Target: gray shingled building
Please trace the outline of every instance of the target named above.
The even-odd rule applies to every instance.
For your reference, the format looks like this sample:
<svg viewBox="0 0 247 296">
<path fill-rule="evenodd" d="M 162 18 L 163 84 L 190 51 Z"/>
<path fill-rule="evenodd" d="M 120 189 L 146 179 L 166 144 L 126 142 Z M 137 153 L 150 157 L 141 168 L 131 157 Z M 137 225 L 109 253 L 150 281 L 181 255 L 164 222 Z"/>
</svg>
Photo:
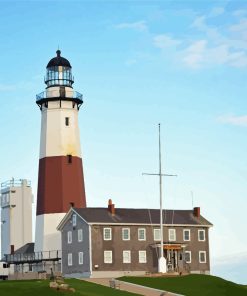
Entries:
<svg viewBox="0 0 247 296">
<path fill-rule="evenodd" d="M 57 228 L 62 232 L 62 272 L 65 276 L 72 277 L 114 277 L 124 275 L 139 275 L 149 273 L 154 273 L 158 271 L 158 261 L 160 242 L 160 230 L 159 226 L 160 218 L 158 209 L 143 209 L 115 208 L 110 199 L 107 208 L 71 208 Z M 210 273 L 209 240 L 209 228 L 213 225 L 200 215 L 200 208 L 195 208 L 192 210 L 163 210 L 164 226 L 164 255 L 167 260 L 167 266 L 168 272 L 187 273 Z"/>
</svg>

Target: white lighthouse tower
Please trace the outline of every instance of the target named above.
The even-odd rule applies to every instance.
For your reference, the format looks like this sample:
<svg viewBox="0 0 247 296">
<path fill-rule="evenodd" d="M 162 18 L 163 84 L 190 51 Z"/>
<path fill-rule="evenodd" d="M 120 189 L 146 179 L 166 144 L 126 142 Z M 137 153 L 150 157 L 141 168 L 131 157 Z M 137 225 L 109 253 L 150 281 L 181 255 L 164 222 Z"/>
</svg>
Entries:
<svg viewBox="0 0 247 296">
<path fill-rule="evenodd" d="M 61 51 L 57 50 L 57 56 L 51 59 L 47 66 L 47 71 L 45 81 L 47 87 L 45 91 L 38 95 L 36 102 L 40 108 L 41 112 L 41 128 L 40 149 L 39 172 L 38 185 L 36 223 L 35 246 L 35 252 L 61 250 L 61 244 L 60 233 L 55 229 L 71 206 L 80 207 L 86 207 L 86 202 L 83 170 L 80 145 L 80 141 L 78 121 L 78 112 L 83 102 L 81 94 L 73 90 L 74 79 L 72 75 L 70 62 L 61 56 Z"/>
</svg>

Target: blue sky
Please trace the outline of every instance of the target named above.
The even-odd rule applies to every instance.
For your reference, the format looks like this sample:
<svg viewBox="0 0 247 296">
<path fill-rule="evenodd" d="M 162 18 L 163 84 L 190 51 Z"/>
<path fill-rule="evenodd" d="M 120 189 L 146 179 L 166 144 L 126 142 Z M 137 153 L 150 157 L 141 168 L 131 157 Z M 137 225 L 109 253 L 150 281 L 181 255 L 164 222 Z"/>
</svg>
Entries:
<svg viewBox="0 0 247 296">
<path fill-rule="evenodd" d="M 31 179 L 36 196 L 39 151 L 40 112 L 35 103 L 35 95 L 44 90 L 45 67 L 59 45 L 63 55 L 70 60 L 75 78 L 74 89 L 84 94 L 84 104 L 80 112 L 80 126 L 88 206 L 105 206 L 108 198 L 112 198 L 117 207 L 158 207 L 158 179 L 140 175 L 144 172 L 156 172 L 158 168 L 158 122 L 162 124 L 162 139 L 163 165 L 166 172 L 178 174 L 178 178 L 164 178 L 164 202 L 167 208 L 188 209 L 192 207 L 191 191 L 194 197 L 194 206 L 201 206 L 202 214 L 214 224 L 211 234 L 211 249 L 212 265 L 222 258 L 247 258 L 246 252 L 247 237 L 242 234 L 246 232 L 247 158 L 247 113 L 246 109 L 247 83 L 247 1 L 41 1 L 0 1 L 0 64 L 2 68 L 0 78 L 0 129 L 1 133 L 0 178 L 1 182 L 13 177 Z M 240 277 L 229 274 L 225 277 L 241 281 Z"/>
</svg>

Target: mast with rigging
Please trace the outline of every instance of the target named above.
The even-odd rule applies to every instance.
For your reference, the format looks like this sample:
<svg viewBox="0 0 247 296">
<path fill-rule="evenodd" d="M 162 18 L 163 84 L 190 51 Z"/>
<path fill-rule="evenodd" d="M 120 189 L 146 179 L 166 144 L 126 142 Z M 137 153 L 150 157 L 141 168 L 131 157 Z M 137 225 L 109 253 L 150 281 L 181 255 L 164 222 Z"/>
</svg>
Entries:
<svg viewBox="0 0 247 296">
<path fill-rule="evenodd" d="M 141 175 L 150 175 L 159 176 L 159 189 L 160 209 L 160 249 L 158 263 L 158 272 L 162 273 L 166 273 L 167 269 L 167 266 L 166 259 L 164 256 L 164 250 L 163 252 L 164 247 L 163 228 L 163 209 L 162 190 L 162 177 L 165 176 L 176 176 L 178 175 L 162 174 L 162 166 L 161 147 L 160 127 L 161 126 L 159 122 L 158 126 L 159 132 L 159 173 L 144 173 Z"/>
</svg>

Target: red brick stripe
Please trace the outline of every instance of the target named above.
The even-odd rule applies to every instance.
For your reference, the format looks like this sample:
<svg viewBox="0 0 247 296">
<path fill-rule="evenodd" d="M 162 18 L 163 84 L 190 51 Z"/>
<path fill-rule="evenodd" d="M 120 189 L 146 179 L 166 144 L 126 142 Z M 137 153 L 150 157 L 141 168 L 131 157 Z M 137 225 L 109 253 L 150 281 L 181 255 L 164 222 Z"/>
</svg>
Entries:
<svg viewBox="0 0 247 296">
<path fill-rule="evenodd" d="M 37 215 L 52 213 L 64 213 L 68 211 L 72 202 L 76 208 L 86 207 L 86 200 L 84 180 L 82 163 L 82 159 L 78 157 L 72 156 L 72 162 L 68 163 L 68 156 L 55 156 L 53 157 L 46 157 L 39 160 L 38 194 L 37 199 Z"/>
</svg>

